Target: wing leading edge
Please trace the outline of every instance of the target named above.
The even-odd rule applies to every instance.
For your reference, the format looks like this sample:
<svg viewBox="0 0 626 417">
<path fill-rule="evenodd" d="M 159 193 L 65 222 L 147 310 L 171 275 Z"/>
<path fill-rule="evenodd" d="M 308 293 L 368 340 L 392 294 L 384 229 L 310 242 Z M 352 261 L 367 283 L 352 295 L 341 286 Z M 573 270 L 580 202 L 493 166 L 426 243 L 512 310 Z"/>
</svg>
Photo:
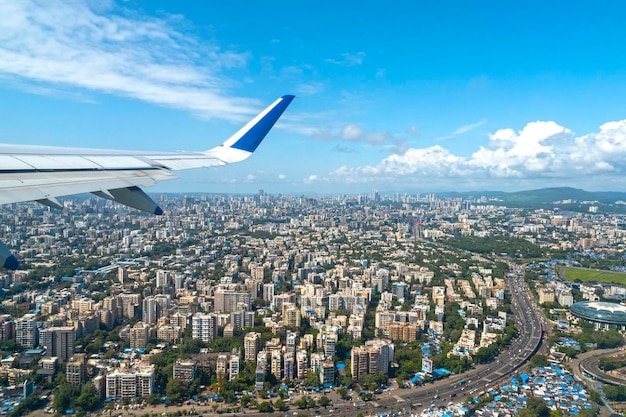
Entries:
<svg viewBox="0 0 626 417">
<path fill-rule="evenodd" d="M 89 192 L 134 208 L 156 214 L 163 214 L 162 210 L 140 187 L 153 185 L 161 181 L 178 178 L 172 171 L 225 165 L 245 160 L 252 154 L 293 100 L 294 95 L 285 95 L 275 101 L 222 144 L 203 152 L 185 152 L 155 153 L 86 149 L 5 145 L 0 143 L 0 205 L 25 201 L 34 201 L 56 208 L 62 207 L 56 197 Z M 4 244 L 0 243 L 0 266 L 10 269 L 17 269 L 17 263 Z"/>
</svg>

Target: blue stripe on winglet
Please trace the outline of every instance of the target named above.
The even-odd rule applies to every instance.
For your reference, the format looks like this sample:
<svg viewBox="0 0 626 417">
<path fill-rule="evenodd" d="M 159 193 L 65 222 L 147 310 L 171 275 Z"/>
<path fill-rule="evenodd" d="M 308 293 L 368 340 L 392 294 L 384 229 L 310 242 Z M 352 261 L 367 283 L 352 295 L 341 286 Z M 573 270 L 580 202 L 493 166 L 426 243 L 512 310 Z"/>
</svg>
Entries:
<svg viewBox="0 0 626 417">
<path fill-rule="evenodd" d="M 10 270 L 14 270 L 18 269 L 19 265 L 19 263 L 15 257 L 16 256 L 10 255 L 11 256 L 7 257 L 4 263 L 3 267 Z"/>
<path fill-rule="evenodd" d="M 281 97 L 282 100 L 273 108 L 257 123 L 253 126 L 235 143 L 230 147 L 250 152 L 254 152 L 258 146 L 294 98 L 294 95 L 286 95 Z"/>
</svg>

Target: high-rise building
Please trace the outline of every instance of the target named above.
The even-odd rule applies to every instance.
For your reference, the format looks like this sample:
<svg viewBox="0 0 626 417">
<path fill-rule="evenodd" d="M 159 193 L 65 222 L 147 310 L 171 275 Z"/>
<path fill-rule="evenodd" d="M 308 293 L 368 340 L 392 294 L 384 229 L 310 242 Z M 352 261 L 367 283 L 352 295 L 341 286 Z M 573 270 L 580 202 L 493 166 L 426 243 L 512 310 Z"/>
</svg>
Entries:
<svg viewBox="0 0 626 417">
<path fill-rule="evenodd" d="M 226 378 L 228 365 L 229 361 L 228 359 L 228 355 L 224 354 L 219 354 L 217 358 L 216 365 L 216 374 L 218 383 L 222 383 L 225 378 Z"/>
<path fill-rule="evenodd" d="M 118 317 L 134 318 L 136 316 L 136 312 L 138 308 L 141 304 L 141 294 L 129 293 L 125 293 L 119 295 L 118 305 L 122 304 L 121 305 L 121 315 L 118 315 Z"/>
<path fill-rule="evenodd" d="M 147 346 L 149 339 L 150 331 L 150 327 L 148 324 L 141 322 L 137 322 L 130 330 L 130 347 L 134 349 L 143 349 Z"/>
<path fill-rule="evenodd" d="M 184 314 L 180 312 L 176 311 L 172 316 L 171 315 L 170 322 L 172 325 L 180 327 L 182 331 L 191 326 L 192 320 L 192 314 Z"/>
<path fill-rule="evenodd" d="M 87 381 L 86 354 L 74 354 L 69 360 L 66 365 L 66 379 L 69 384 L 75 386 L 79 386 L 83 383 Z"/>
<path fill-rule="evenodd" d="M 143 301 L 142 322 L 149 324 L 156 324 L 158 317 L 158 304 L 153 296 L 148 296 Z"/>
<path fill-rule="evenodd" d="M 16 320 L 16 343 L 20 346 L 30 349 L 35 348 L 38 344 L 38 336 L 36 324 L 36 314 L 29 313 L 20 318 Z"/>
<path fill-rule="evenodd" d="M 388 373 L 391 362 L 393 362 L 394 354 L 394 344 L 390 340 L 378 339 L 374 339 L 365 342 L 365 347 L 371 347 L 378 350 L 378 361 L 376 365 L 376 370 Z"/>
<path fill-rule="evenodd" d="M 254 311 L 245 311 L 244 310 L 240 311 L 230 312 L 230 322 L 235 329 L 240 329 L 248 327 L 254 327 L 254 323 L 255 313 Z"/>
<path fill-rule="evenodd" d="M 283 367 L 283 378 L 293 380 L 296 375 L 295 370 L 296 372 L 296 363 L 295 354 L 292 352 L 286 352 L 284 356 Z"/>
<path fill-rule="evenodd" d="M 184 383 L 188 385 L 193 381 L 196 375 L 197 365 L 195 361 L 186 359 L 177 359 L 173 366 L 173 378 L 176 378 L 180 380 Z"/>
<path fill-rule="evenodd" d="M 124 284 L 127 280 L 128 277 L 127 268 L 122 266 L 119 266 L 118 269 L 118 280 L 120 284 L 124 285 Z"/>
<path fill-rule="evenodd" d="M 285 344 L 286 348 L 286 352 L 293 353 L 295 353 L 296 349 L 296 345 L 297 335 L 295 332 L 288 331 L 286 335 L 286 339 Z"/>
<path fill-rule="evenodd" d="M 65 364 L 74 354 L 74 343 L 76 336 L 74 327 L 51 327 L 40 330 L 40 343 L 46 350 L 46 357 L 57 357 L 59 364 Z"/>
<path fill-rule="evenodd" d="M 105 396 L 115 400 L 133 400 L 138 397 L 144 398 L 149 396 L 153 393 L 154 375 L 154 366 L 150 366 L 137 369 L 117 370 L 107 375 L 106 379 Z"/>
<path fill-rule="evenodd" d="M 260 345 L 260 333 L 252 332 L 248 332 L 244 337 L 244 359 L 246 362 L 253 361 L 257 360 L 257 355 L 259 351 Z"/>
<path fill-rule="evenodd" d="M 250 278 L 245 281 L 248 289 L 253 299 L 260 298 L 262 298 L 263 284 L 263 280 L 254 279 Z"/>
<path fill-rule="evenodd" d="M 322 337 L 324 353 L 327 358 L 331 358 L 335 356 L 336 350 L 337 337 L 336 334 L 328 333 L 324 333 L 323 337 Z"/>
<path fill-rule="evenodd" d="M 386 310 L 381 307 L 378 307 L 381 309 L 377 309 L 375 316 L 375 320 L 376 336 L 389 336 L 389 327 L 395 320 L 395 313 L 391 311 Z"/>
<path fill-rule="evenodd" d="M 394 322 L 389 325 L 389 336 L 391 340 L 398 340 L 410 342 L 417 340 L 417 336 L 419 329 L 417 325 L 409 323 L 401 322 Z"/>
<path fill-rule="evenodd" d="M 334 362 L 332 358 L 327 358 L 320 362 L 319 371 L 320 382 L 324 386 L 333 386 L 335 381 L 335 367 Z"/>
<path fill-rule="evenodd" d="M 299 328 L 301 324 L 301 318 L 300 309 L 295 305 L 290 305 L 284 309 L 283 318 L 283 324 L 287 327 L 295 328 Z"/>
<path fill-rule="evenodd" d="M 174 281 L 175 283 L 175 290 L 179 290 L 184 288 L 185 284 L 185 276 L 181 274 L 177 274 Z"/>
<path fill-rule="evenodd" d="M 252 278 L 252 279 L 257 280 L 263 281 L 265 274 L 265 269 L 263 265 L 257 265 L 251 264 L 250 267 L 250 274 Z"/>
<path fill-rule="evenodd" d="M 177 326 L 169 325 L 164 325 L 157 328 L 157 339 L 165 341 L 174 344 L 178 343 L 181 337 L 181 328 Z"/>
<path fill-rule="evenodd" d="M 274 301 L 274 284 L 272 283 L 268 283 L 263 285 L 263 300 L 273 304 Z"/>
<path fill-rule="evenodd" d="M 0 315 L 0 340 L 9 340 L 14 338 L 14 322 L 10 314 Z"/>
<path fill-rule="evenodd" d="M 102 301 L 102 308 L 105 310 L 110 311 L 112 318 L 113 322 L 115 322 L 116 321 L 118 317 L 118 313 L 117 298 L 113 296 L 106 296 Z"/>
<path fill-rule="evenodd" d="M 387 340 L 375 339 L 366 342 L 364 346 L 353 347 L 351 351 L 351 370 L 353 379 L 356 380 L 362 375 L 369 374 L 373 374 L 379 371 L 388 373 L 390 363 L 393 361 L 393 356 L 394 348 L 393 343 Z"/>
<path fill-rule="evenodd" d="M 216 314 L 195 313 L 192 318 L 192 338 L 199 339 L 206 343 L 210 342 L 216 339 L 218 335 L 218 318 Z"/>
<path fill-rule="evenodd" d="M 252 301 L 250 293 L 244 292 L 239 292 L 225 291 L 220 289 L 215 292 L 214 297 L 214 311 L 220 313 L 228 313 L 236 311 L 249 309 Z"/>
<path fill-rule="evenodd" d="M 169 286 L 170 284 L 170 272 L 168 271 L 162 270 L 158 270 L 156 273 L 156 287 L 159 288 L 165 288 Z"/>
<path fill-rule="evenodd" d="M 235 379 L 239 374 L 240 368 L 240 350 L 236 348 L 231 352 L 231 354 L 229 364 L 229 381 L 231 381 Z"/>
<path fill-rule="evenodd" d="M 307 355 L 306 351 L 296 351 L 296 366 L 297 378 L 302 380 L 306 378 L 308 367 Z"/>
<path fill-rule="evenodd" d="M 282 379 L 282 352 L 279 350 L 274 350 L 271 355 L 270 370 L 270 371 L 276 378 L 278 380 Z"/>
</svg>

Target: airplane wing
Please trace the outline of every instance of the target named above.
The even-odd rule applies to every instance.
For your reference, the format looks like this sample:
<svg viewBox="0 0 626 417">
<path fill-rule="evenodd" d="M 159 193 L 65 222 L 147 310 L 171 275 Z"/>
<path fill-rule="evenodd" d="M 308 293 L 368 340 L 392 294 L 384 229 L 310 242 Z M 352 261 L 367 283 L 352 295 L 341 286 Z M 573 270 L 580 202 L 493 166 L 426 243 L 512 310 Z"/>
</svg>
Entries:
<svg viewBox="0 0 626 417">
<path fill-rule="evenodd" d="M 172 171 L 224 165 L 245 160 L 252 154 L 294 98 L 294 95 L 285 95 L 274 102 L 222 144 L 203 152 L 144 152 L 10 145 L 0 144 L 0 205 L 25 201 L 35 201 L 51 207 L 63 208 L 57 197 L 89 192 L 134 208 L 156 214 L 163 214 L 162 210 L 140 187 L 153 185 L 160 181 L 178 178 Z M 4 244 L 0 243 L 0 266 L 10 269 L 17 269 L 17 263 Z"/>
</svg>

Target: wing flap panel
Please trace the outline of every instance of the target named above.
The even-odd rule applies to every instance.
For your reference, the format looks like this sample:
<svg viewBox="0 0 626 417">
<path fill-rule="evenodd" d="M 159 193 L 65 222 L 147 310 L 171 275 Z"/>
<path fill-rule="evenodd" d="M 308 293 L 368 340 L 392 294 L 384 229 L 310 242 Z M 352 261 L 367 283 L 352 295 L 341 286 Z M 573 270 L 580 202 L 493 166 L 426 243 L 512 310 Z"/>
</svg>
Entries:
<svg viewBox="0 0 626 417">
<path fill-rule="evenodd" d="M 4 175 L 0 176 L 0 204 L 7 204 L 22 201 L 41 200 L 75 194 L 136 186 L 151 186 L 157 182 L 176 178 L 175 174 L 164 170 L 153 169 L 152 170 L 120 171 L 53 172 L 44 177 L 39 173 L 24 173 Z"/>
<path fill-rule="evenodd" d="M 66 169 L 95 169 L 102 168 L 93 162 L 86 159 L 81 156 L 59 155 L 21 155 L 13 157 L 29 165 L 33 169 L 45 171 L 45 170 Z"/>
</svg>

